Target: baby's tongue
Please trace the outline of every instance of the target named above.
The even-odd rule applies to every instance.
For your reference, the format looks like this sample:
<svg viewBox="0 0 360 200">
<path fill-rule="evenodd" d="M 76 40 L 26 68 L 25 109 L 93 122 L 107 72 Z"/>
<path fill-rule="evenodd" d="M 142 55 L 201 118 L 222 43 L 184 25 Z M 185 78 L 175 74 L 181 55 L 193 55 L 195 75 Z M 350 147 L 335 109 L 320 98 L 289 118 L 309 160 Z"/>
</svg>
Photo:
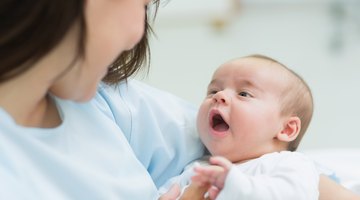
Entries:
<svg viewBox="0 0 360 200">
<path fill-rule="evenodd" d="M 221 132 L 226 131 L 230 128 L 229 127 L 226 123 L 221 123 L 217 124 L 215 127 L 214 125 L 214 130 Z"/>
</svg>

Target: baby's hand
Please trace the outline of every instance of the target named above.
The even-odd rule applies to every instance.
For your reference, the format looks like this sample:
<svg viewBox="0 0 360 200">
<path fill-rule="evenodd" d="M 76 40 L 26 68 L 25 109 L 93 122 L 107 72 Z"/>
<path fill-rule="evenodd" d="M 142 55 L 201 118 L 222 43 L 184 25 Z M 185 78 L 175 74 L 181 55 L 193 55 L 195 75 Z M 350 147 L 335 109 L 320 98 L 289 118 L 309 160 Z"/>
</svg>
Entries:
<svg viewBox="0 0 360 200">
<path fill-rule="evenodd" d="M 209 161 L 211 165 L 207 166 L 195 166 L 194 168 L 195 174 L 192 178 L 192 181 L 200 185 L 204 185 L 211 184 L 212 186 L 208 191 L 208 193 L 210 197 L 210 199 L 215 199 L 220 190 L 224 187 L 225 182 L 227 175 L 230 170 L 232 166 L 231 162 L 225 158 L 216 156 L 218 157 L 211 157 Z"/>
</svg>

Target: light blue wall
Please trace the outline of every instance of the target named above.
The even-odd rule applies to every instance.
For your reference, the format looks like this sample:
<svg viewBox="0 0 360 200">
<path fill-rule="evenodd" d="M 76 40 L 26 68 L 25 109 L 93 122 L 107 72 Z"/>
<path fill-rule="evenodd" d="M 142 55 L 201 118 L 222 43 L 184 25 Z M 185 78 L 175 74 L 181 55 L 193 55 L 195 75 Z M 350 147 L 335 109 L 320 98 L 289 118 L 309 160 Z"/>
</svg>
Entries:
<svg viewBox="0 0 360 200">
<path fill-rule="evenodd" d="M 331 12 L 331 1 L 298 1 L 298 3 L 267 3 L 244 1 L 240 10 L 223 29 L 216 29 L 210 24 L 213 18 L 219 16 L 215 11 L 212 16 L 211 9 L 200 12 L 201 6 L 195 7 L 200 9 L 186 13 L 183 5 L 176 13 L 173 6 L 181 0 L 173 0 L 166 6 L 160 8 L 154 27 L 157 37 L 151 40 L 152 57 L 150 74 L 142 80 L 150 84 L 173 93 L 199 105 L 205 94 L 206 87 L 215 68 L 225 61 L 235 57 L 256 53 L 265 54 L 278 60 L 302 75 L 312 88 L 315 100 L 315 111 L 312 123 L 300 148 L 305 149 L 332 147 L 360 147 L 360 73 L 360 16 L 356 10 L 360 10 L 360 1 L 348 1 L 345 5 L 345 13 L 336 16 L 333 14 L 340 13 L 336 9 Z M 191 0 L 191 4 L 196 4 L 197 0 Z M 171 12 L 165 11 L 168 7 Z M 219 12 L 224 11 L 222 6 Z"/>
</svg>

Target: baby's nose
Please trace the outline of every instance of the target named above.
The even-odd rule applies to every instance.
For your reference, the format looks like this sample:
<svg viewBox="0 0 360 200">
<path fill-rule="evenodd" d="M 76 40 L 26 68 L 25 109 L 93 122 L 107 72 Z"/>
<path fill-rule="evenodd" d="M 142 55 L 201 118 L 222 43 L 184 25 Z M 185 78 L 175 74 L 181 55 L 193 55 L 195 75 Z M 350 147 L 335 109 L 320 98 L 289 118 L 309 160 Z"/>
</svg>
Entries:
<svg viewBox="0 0 360 200">
<path fill-rule="evenodd" d="M 225 91 L 221 91 L 217 92 L 215 95 L 214 93 L 213 100 L 216 103 L 227 104 L 229 101 L 229 97 L 226 93 Z"/>
</svg>

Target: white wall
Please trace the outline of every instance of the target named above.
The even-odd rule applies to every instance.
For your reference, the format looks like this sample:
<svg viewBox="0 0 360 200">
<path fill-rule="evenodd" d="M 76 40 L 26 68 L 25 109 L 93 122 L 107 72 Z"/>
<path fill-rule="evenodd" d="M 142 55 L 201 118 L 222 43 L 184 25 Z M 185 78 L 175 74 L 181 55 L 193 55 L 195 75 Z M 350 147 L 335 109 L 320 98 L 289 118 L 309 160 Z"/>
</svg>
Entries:
<svg viewBox="0 0 360 200">
<path fill-rule="evenodd" d="M 169 91 L 190 101 L 197 105 L 200 104 L 205 94 L 206 87 L 215 68 L 225 61 L 235 57 L 256 53 L 265 54 L 278 60 L 302 75 L 312 88 L 315 100 L 315 111 L 313 120 L 300 148 L 306 149 L 332 147 L 360 147 L 360 76 L 360 22 L 360 16 L 356 10 L 360 10 L 360 1 L 348 1 L 345 7 L 346 13 L 337 18 L 330 14 L 331 1 L 287 1 L 277 1 L 272 3 L 259 1 L 243 1 L 240 10 L 223 29 L 215 29 L 210 23 L 212 19 L 222 13 L 226 13 L 227 5 L 219 5 L 219 0 L 171 0 L 168 5 L 160 8 L 154 27 L 157 37 L 151 40 L 152 55 L 150 72 L 144 81 L 159 88 Z M 190 11 L 186 12 L 186 5 L 198 4 Z M 217 4 L 217 6 L 210 6 L 206 9 L 206 2 Z M 182 6 L 176 11 L 176 5 L 182 2 Z"/>
</svg>

